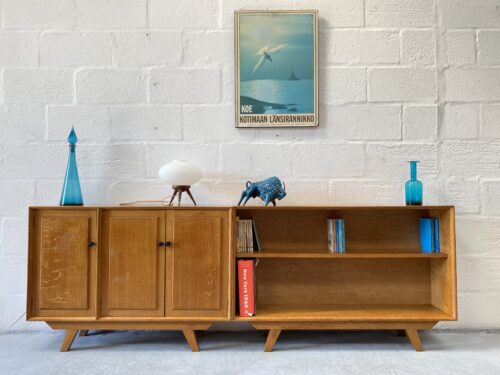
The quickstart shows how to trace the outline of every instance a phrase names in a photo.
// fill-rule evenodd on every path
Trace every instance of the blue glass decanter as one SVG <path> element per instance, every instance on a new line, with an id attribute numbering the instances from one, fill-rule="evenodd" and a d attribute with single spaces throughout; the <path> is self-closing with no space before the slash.
<path id="1" fill-rule="evenodd" d="M 76 155 L 75 148 L 76 150 L 77 137 L 73 127 L 68 137 L 69 147 L 70 148 L 67 167 L 66 174 L 62 191 L 60 201 L 60 206 L 75 205 L 83 205 L 83 201 L 79 179 L 76 160 Z"/>
<path id="2" fill-rule="evenodd" d="M 405 187 L 405 193 L 406 205 L 422 205 L 423 191 L 423 186 L 422 182 L 417 179 L 417 165 L 418 161 L 410 161 L 410 170 L 411 178 L 406 182 Z"/>

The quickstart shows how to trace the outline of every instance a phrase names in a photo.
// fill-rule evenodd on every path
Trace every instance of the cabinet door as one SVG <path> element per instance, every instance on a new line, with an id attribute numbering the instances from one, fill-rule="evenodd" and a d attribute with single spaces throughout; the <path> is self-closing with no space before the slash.
<path id="1" fill-rule="evenodd" d="M 164 316 L 164 283 L 165 261 L 165 248 L 158 243 L 165 240 L 165 210 L 134 210 L 110 209 L 103 211 L 102 220 L 102 249 L 101 282 L 102 288 L 101 315 L 111 317 L 125 317 L 136 316 L 141 317 Z"/>
<path id="2" fill-rule="evenodd" d="M 173 243 L 167 248 L 166 303 L 166 316 L 179 317 L 229 317 L 228 308 L 229 223 L 229 211 L 219 210 L 169 210 L 167 214 L 167 239 Z"/>
<path id="3" fill-rule="evenodd" d="M 46 209 L 40 210 L 32 209 L 30 213 L 29 275 L 28 286 L 28 318 L 45 317 L 87 317 L 96 315 L 96 300 L 97 258 L 96 251 L 97 235 L 96 220 L 97 214 L 95 209 L 55 210 Z"/>

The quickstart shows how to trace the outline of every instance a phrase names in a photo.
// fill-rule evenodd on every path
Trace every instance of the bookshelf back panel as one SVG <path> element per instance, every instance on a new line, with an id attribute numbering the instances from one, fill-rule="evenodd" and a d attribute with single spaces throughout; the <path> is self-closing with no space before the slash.
<path id="1" fill-rule="evenodd" d="M 431 304 L 431 262 L 425 259 L 409 260 L 402 262 L 392 259 L 354 259 L 344 260 L 340 262 L 321 259 L 260 259 L 256 269 L 258 305 L 323 305 L 327 304 L 342 305 L 364 305 Z"/>
<path id="2" fill-rule="evenodd" d="M 327 239 L 326 218 L 341 218 L 345 219 L 346 243 L 347 252 L 366 251 L 379 251 L 420 252 L 419 227 L 419 218 L 432 216 L 440 217 L 440 231 L 443 235 L 442 244 L 442 251 L 446 252 L 450 242 L 444 234 L 449 233 L 450 220 L 444 220 L 449 217 L 448 208 L 430 209 L 409 209 L 402 207 L 400 208 L 332 208 L 272 209 L 253 208 L 239 209 L 236 214 L 243 219 L 254 219 L 256 224 L 263 251 L 295 251 L 300 250 L 316 252 L 321 251 L 327 251 Z"/>

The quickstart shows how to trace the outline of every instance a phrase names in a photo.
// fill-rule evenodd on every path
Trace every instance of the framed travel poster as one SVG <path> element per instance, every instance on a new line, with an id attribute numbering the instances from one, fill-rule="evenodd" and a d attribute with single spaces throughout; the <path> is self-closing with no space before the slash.
<path id="1" fill-rule="evenodd" d="M 311 127 L 318 126 L 318 43 L 317 10 L 308 11 L 235 11 L 235 79 L 236 127 Z"/>

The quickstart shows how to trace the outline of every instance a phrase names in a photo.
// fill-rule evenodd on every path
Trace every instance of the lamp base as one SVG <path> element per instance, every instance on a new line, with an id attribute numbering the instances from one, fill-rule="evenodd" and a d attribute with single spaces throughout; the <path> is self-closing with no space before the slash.
<path id="1" fill-rule="evenodd" d="M 195 206 L 197 205 L 190 191 L 190 186 L 188 185 L 173 185 L 172 187 L 174 191 L 174 193 L 171 198 L 168 206 L 172 206 L 172 203 L 175 197 L 178 196 L 178 206 L 182 205 L 181 204 L 181 202 L 182 192 L 186 192 L 191 199 Z"/>

